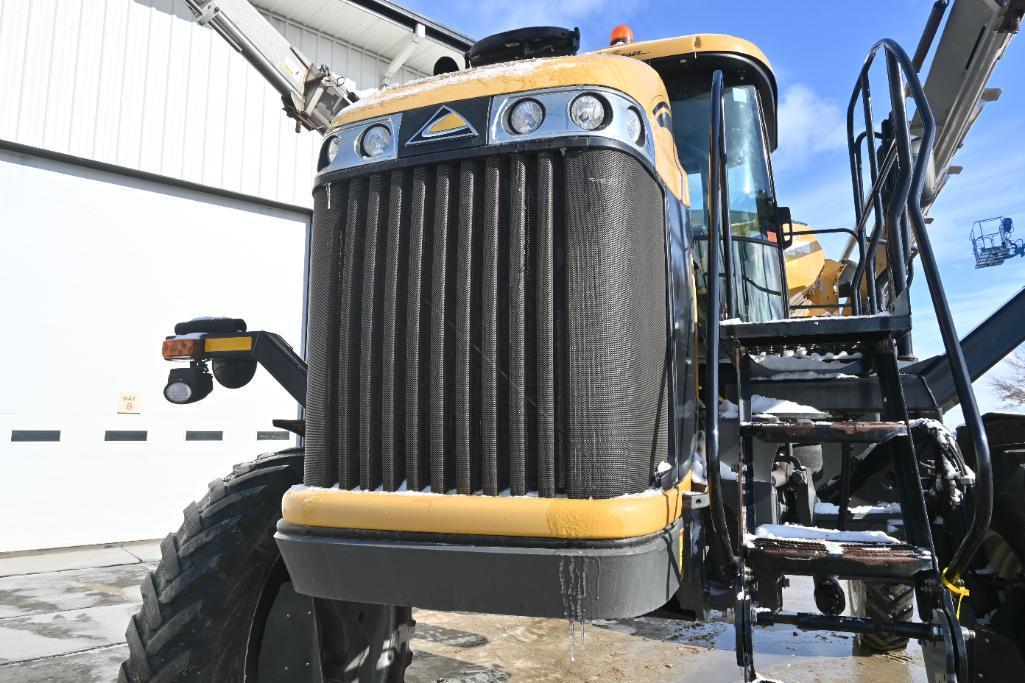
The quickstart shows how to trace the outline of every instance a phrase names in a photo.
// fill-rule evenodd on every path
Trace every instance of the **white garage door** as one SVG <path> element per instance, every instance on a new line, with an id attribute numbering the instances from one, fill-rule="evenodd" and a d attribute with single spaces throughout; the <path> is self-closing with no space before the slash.
<path id="1" fill-rule="evenodd" d="M 277 331 L 298 349 L 300 340 L 304 249 L 308 218 L 302 211 L 293 211 L 0 151 L 0 298 L 3 302 L 0 345 L 0 552 L 162 537 L 180 523 L 182 507 L 205 492 L 207 482 L 260 453 L 290 446 L 291 436 L 273 429 L 271 419 L 296 417 L 296 403 L 261 369 L 250 386 L 233 392 L 216 386 L 209 398 L 187 407 L 165 403 L 162 391 L 170 365 L 160 358 L 160 344 L 175 322 L 206 314 L 246 318 L 251 328 Z M 138 414 L 119 414 L 124 394 L 136 396 Z"/>

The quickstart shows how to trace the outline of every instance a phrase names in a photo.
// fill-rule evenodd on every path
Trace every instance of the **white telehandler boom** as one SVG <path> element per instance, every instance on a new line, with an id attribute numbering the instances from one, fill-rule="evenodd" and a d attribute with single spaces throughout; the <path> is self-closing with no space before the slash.
<path id="1" fill-rule="evenodd" d="M 1025 7 L 1025 0 L 954 0 L 923 86 L 937 125 L 931 170 L 926 182 L 923 209 L 927 212 L 944 186 L 949 176 L 960 172 L 962 168 L 951 165 L 953 157 L 963 144 L 968 132 L 974 124 L 985 103 L 995 101 L 1001 94 L 1000 89 L 986 88 L 992 72 L 1014 35 L 1018 32 Z M 949 0 L 939 0 L 934 3 L 933 11 L 914 57 L 914 66 L 920 71 Z M 920 124 L 917 117 L 912 123 L 912 134 Z"/>
<path id="2" fill-rule="evenodd" d="M 327 65 L 316 65 L 299 50 L 288 42 L 247 0 L 185 0 L 186 4 L 196 16 L 199 23 L 210 26 L 248 61 L 281 94 L 285 113 L 296 121 L 296 132 L 302 127 L 320 132 L 326 131 L 334 117 L 348 105 L 358 100 L 355 81 L 334 74 Z"/>

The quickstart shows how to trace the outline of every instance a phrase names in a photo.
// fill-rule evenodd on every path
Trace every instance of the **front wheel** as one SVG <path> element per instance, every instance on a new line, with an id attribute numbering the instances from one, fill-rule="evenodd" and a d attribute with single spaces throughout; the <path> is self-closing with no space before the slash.
<path id="1" fill-rule="evenodd" d="M 409 644 L 414 623 L 409 608 L 313 599 L 295 592 L 273 537 L 284 491 L 303 480 L 303 449 L 293 449 L 263 456 L 250 463 L 236 466 L 232 474 L 210 484 L 208 495 L 186 508 L 183 526 L 162 541 L 162 561 L 142 582 L 143 605 L 127 626 L 129 657 L 121 666 L 120 683 L 160 681 L 262 682 L 363 681 L 378 683 L 400 682 L 411 659 Z"/>
<path id="2" fill-rule="evenodd" d="M 859 617 L 866 617 L 880 623 L 911 622 L 913 613 L 914 589 L 906 584 L 862 581 L 849 581 L 849 590 L 852 614 Z M 882 653 L 906 649 L 908 638 L 891 632 L 871 632 L 858 635 L 857 643 L 868 651 Z"/>

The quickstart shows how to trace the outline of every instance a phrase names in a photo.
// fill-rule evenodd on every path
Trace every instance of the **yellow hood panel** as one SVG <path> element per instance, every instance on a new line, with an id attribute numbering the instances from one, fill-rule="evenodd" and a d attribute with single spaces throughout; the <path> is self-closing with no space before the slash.
<path id="1" fill-rule="evenodd" d="M 678 160 L 672 132 L 659 126 L 653 113 L 657 104 L 669 104 L 665 87 L 656 71 L 641 61 L 627 57 L 602 54 L 586 54 L 569 57 L 538 59 L 498 64 L 422 79 L 379 91 L 344 109 L 331 126 L 338 127 L 369 119 L 428 106 L 446 104 L 466 99 L 551 88 L 579 86 L 605 87 L 620 91 L 635 99 L 644 110 L 653 134 L 656 168 L 665 185 L 676 198 L 689 205 L 686 176 Z"/>

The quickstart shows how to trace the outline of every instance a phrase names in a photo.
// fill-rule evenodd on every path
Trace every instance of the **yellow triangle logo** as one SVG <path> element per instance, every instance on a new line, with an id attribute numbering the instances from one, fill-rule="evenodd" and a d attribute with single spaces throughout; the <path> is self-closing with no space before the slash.
<path id="1" fill-rule="evenodd" d="M 431 135 L 437 135 L 457 129 L 466 127 L 468 124 L 461 116 L 454 112 L 450 112 L 436 121 L 428 128 L 426 132 Z"/>
<path id="2" fill-rule="evenodd" d="M 471 124 L 462 116 L 447 106 L 441 106 L 427 121 L 412 138 L 406 144 L 417 144 L 476 136 L 477 132 Z"/>

